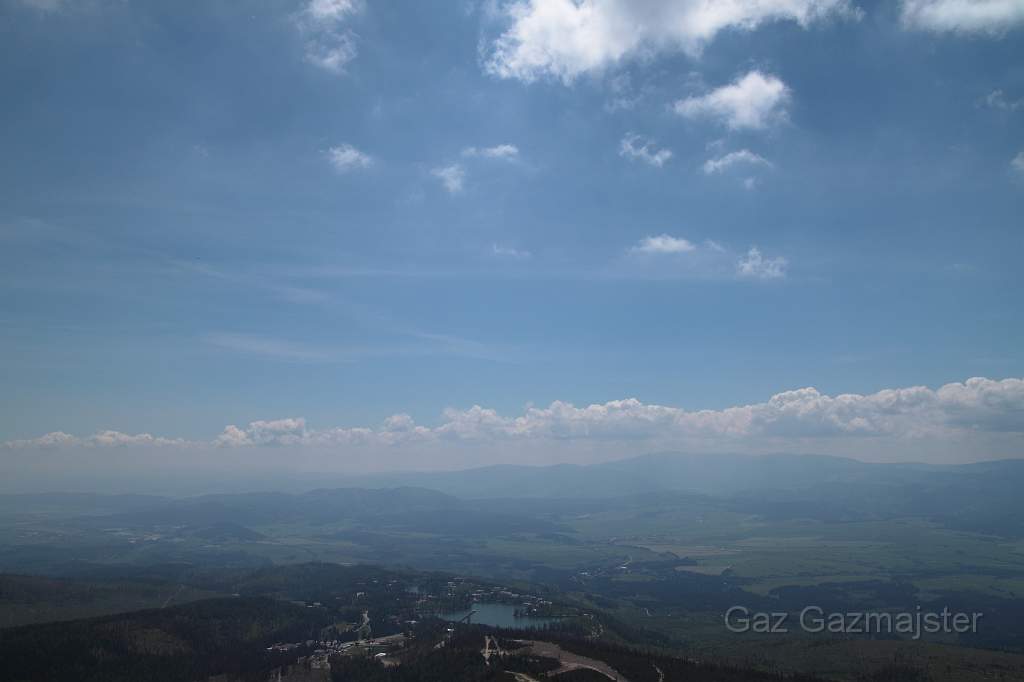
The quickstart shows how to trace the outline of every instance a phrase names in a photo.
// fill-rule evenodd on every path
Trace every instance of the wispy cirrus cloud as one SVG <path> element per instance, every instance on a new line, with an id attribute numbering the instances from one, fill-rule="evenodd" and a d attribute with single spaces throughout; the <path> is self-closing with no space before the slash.
<path id="1" fill-rule="evenodd" d="M 709 159 L 703 164 L 702 169 L 705 174 L 710 175 L 724 172 L 738 166 L 758 166 L 766 168 L 771 168 L 773 164 L 763 157 L 747 149 L 741 149 L 741 150 L 730 152 L 719 157 Z"/>
<path id="2" fill-rule="evenodd" d="M 328 303 L 331 298 L 329 293 L 320 289 L 311 288 L 282 282 L 274 278 L 225 270 L 204 263 L 180 260 L 166 260 L 167 265 L 183 272 L 199 274 L 236 287 L 261 290 L 269 294 L 275 299 L 291 303 L 307 305 Z"/>
<path id="3" fill-rule="evenodd" d="M 662 167 L 673 157 L 673 152 L 666 148 L 658 149 L 652 140 L 633 133 L 627 133 L 620 142 L 619 155 L 630 160 L 639 161 L 658 168 Z"/>
<path id="4" fill-rule="evenodd" d="M 430 171 L 432 175 L 440 181 L 444 189 L 450 194 L 458 194 L 462 192 L 464 188 L 464 183 L 466 174 L 465 170 L 461 164 L 457 163 L 434 168 Z"/>
<path id="5" fill-rule="evenodd" d="M 502 361 L 506 355 L 501 351 L 478 342 L 449 335 L 425 332 L 413 329 L 395 329 L 391 335 L 395 340 L 358 346 L 321 342 L 316 344 L 259 334 L 230 332 L 215 332 L 202 336 L 204 343 L 232 352 L 259 356 L 285 362 L 328 364 L 344 364 L 384 358 L 440 356 L 457 356 Z"/>
<path id="6" fill-rule="evenodd" d="M 249 354 L 265 356 L 279 359 L 306 362 L 318 362 L 341 361 L 345 355 L 340 352 L 285 340 L 250 334 L 216 332 L 204 336 L 204 342 L 225 349 Z"/>

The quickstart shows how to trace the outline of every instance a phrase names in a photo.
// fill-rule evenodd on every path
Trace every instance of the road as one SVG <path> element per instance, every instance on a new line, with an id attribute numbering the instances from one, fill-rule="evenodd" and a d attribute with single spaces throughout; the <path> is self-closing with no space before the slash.
<path id="1" fill-rule="evenodd" d="M 180 584 L 175 592 L 166 599 L 160 609 L 166 608 L 170 604 L 172 600 L 176 598 L 184 588 L 184 584 Z"/>

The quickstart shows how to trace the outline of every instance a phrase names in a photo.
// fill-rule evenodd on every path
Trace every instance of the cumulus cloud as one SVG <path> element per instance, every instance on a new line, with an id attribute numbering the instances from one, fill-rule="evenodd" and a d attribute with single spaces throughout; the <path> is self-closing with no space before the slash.
<path id="1" fill-rule="evenodd" d="M 704 0 L 515 0 L 499 3 L 497 12 L 505 24 L 504 30 L 491 44 L 484 59 L 485 71 L 502 78 L 513 78 L 528 82 L 545 77 L 557 78 L 567 85 L 583 74 L 597 73 L 626 59 L 648 56 L 661 52 L 683 52 L 695 56 L 723 30 L 751 31 L 767 22 L 792 21 L 803 27 L 834 17 L 859 17 L 859 11 L 847 0 L 773 0 L 708 2 Z"/>
<path id="2" fill-rule="evenodd" d="M 770 168 L 773 165 L 767 159 L 747 149 L 741 149 L 716 158 L 708 159 L 703 165 L 703 172 L 708 175 L 724 172 L 736 166 L 758 166 Z"/>
<path id="3" fill-rule="evenodd" d="M 195 444 L 180 438 L 166 438 L 154 436 L 148 433 L 130 434 L 112 430 L 104 430 L 87 437 L 78 437 L 59 431 L 48 433 L 33 439 L 7 441 L 2 445 L 9 449 L 55 449 L 79 447 L 88 448 L 135 447 L 187 447 Z"/>
<path id="4" fill-rule="evenodd" d="M 13 441 L 3 444 L 8 449 L 112 448 L 117 447 L 241 448 L 294 447 L 332 450 L 351 447 L 389 447 L 412 444 L 465 442 L 471 444 L 531 442 L 604 441 L 646 442 L 660 447 L 696 442 L 729 448 L 762 439 L 791 444 L 813 439 L 888 438 L 900 443 L 912 439 L 943 439 L 990 434 L 1024 434 L 1024 379 L 973 378 L 934 389 L 922 386 L 886 389 L 870 394 L 827 395 L 811 386 L 777 393 L 766 401 L 714 410 L 693 410 L 647 403 L 631 398 L 581 406 L 557 400 L 546 407 L 530 407 L 517 416 L 506 416 L 477 404 L 467 409 L 445 409 L 439 426 L 420 426 L 408 415 L 396 414 L 376 427 L 310 429 L 302 418 L 255 421 L 243 427 L 230 425 L 211 442 L 200 443 L 107 431 L 82 439 L 58 431 L 32 440 Z"/>
<path id="5" fill-rule="evenodd" d="M 764 129 L 783 121 L 787 118 L 786 109 L 791 97 L 790 89 L 776 76 L 755 70 L 738 78 L 733 82 L 701 96 L 694 96 L 676 101 L 672 107 L 678 115 L 692 119 L 709 119 L 725 126 L 731 130 L 757 130 Z"/>
<path id="6" fill-rule="evenodd" d="M 482 148 L 474 147 L 467 147 L 462 151 L 462 155 L 468 157 L 476 157 L 503 160 L 514 160 L 518 158 L 519 154 L 519 149 L 515 145 L 509 144 L 500 144 L 495 146 Z"/>
<path id="7" fill-rule="evenodd" d="M 529 251 L 501 245 L 497 244 L 492 244 L 492 254 L 497 257 L 519 260 L 529 259 L 532 255 Z"/>
<path id="8" fill-rule="evenodd" d="M 649 236 L 642 239 L 635 245 L 630 248 L 630 253 L 649 254 L 674 254 L 691 252 L 696 250 L 696 246 L 686 239 L 674 237 L 666 234 L 655 236 Z"/>
<path id="9" fill-rule="evenodd" d="M 1005 111 L 1015 111 L 1024 109 L 1024 98 L 1012 100 L 1007 98 L 1006 94 L 1001 89 L 996 89 L 984 98 L 983 103 L 990 108 Z"/>
<path id="10" fill-rule="evenodd" d="M 343 73 L 346 67 L 357 55 L 356 37 L 347 24 L 352 15 L 357 14 L 362 8 L 362 3 L 358 0 L 309 0 L 294 17 L 294 22 L 304 39 L 305 57 L 309 63 L 333 73 Z"/>
<path id="11" fill-rule="evenodd" d="M 219 447 L 237 447 L 259 445 L 299 445 L 305 443 L 307 439 L 306 425 L 304 418 L 287 418 L 275 420 L 250 422 L 246 428 L 240 428 L 234 425 L 227 426 L 221 434 L 212 443 Z"/>
<path id="12" fill-rule="evenodd" d="M 667 148 L 657 149 L 652 141 L 632 133 L 627 133 L 620 142 L 620 156 L 628 159 L 641 161 L 649 165 L 660 168 L 671 159 L 673 152 Z"/>
<path id="13" fill-rule="evenodd" d="M 738 252 L 727 246 L 709 239 L 696 243 L 684 238 L 665 234 L 647 236 L 625 249 L 624 258 L 619 261 L 615 275 L 630 278 L 658 279 L 741 280 L 752 283 L 785 278 L 789 263 L 783 256 L 766 257 L 756 245 L 743 252 Z"/>
<path id="14" fill-rule="evenodd" d="M 741 277 L 763 279 L 779 279 L 785 277 L 788 264 L 787 258 L 781 257 L 766 258 L 757 247 L 751 247 L 746 254 L 737 261 L 736 269 L 737 275 Z"/>
<path id="15" fill-rule="evenodd" d="M 330 148 L 327 152 L 327 156 L 331 164 L 337 171 L 342 173 L 358 169 L 367 168 L 372 165 L 373 161 L 371 157 L 357 149 L 348 143 Z"/>
<path id="16" fill-rule="evenodd" d="M 465 172 L 464 168 L 459 164 L 451 164 L 451 165 L 435 168 L 431 170 L 431 174 L 435 177 L 439 179 L 445 190 L 451 194 L 456 194 L 461 192 L 464 186 Z"/>
<path id="17" fill-rule="evenodd" d="M 1011 168 L 1019 174 L 1024 175 L 1024 151 L 1020 151 L 1011 161 Z"/>
<path id="18" fill-rule="evenodd" d="M 1011 29 L 1017 28 L 1024 24 L 1024 4 L 1019 0 L 902 0 L 901 17 L 904 27 L 941 33 L 964 33 L 1000 35 Z"/>

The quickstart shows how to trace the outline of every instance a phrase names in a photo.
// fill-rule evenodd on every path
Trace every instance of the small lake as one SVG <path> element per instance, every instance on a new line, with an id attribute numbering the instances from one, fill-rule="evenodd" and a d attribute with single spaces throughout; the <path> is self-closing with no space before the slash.
<path id="1" fill-rule="evenodd" d="M 529 628 L 539 628 L 549 624 L 557 623 L 560 619 L 556 618 L 535 617 L 529 616 L 516 618 L 515 613 L 517 606 L 508 604 L 494 603 L 477 603 L 472 606 L 472 610 L 477 611 L 472 616 L 472 622 L 496 627 L 524 629 Z M 443 613 L 439 617 L 449 621 L 459 621 L 468 614 L 469 610 Z"/>

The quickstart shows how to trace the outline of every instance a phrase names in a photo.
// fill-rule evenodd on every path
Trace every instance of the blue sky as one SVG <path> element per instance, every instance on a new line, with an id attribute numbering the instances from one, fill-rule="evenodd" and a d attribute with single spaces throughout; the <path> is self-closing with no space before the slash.
<path id="1" fill-rule="evenodd" d="M 277 424 L 273 444 L 296 447 L 334 427 L 385 433 L 392 414 L 428 430 L 444 428 L 479 405 L 509 426 L 532 406 L 605 407 L 605 417 L 579 430 L 545 432 L 540 461 L 634 454 L 647 448 L 808 449 L 860 456 L 924 457 L 940 439 L 950 460 L 1024 454 L 1022 271 L 1024 172 L 1024 3 L 1017 0 L 906 0 L 900 3 L 830 0 L 700 3 L 691 0 L 378 3 L 343 0 L 183 3 L 50 0 L 4 0 L 0 7 L 0 287 L 0 437 L 12 451 L 32 447 L 40 435 L 58 431 L 66 448 L 83 448 L 98 431 L 212 445 L 234 423 L 256 448 L 260 423 Z M 632 432 L 661 406 L 690 414 L 769 404 L 773 394 L 814 386 L 792 432 L 772 428 L 718 427 L 714 433 Z M 927 386 L 930 416 L 900 412 L 909 424 L 893 428 L 872 395 Z M 631 425 L 598 446 L 590 441 L 625 409 Z M 485 462 L 519 457 L 506 432 Z M 853 393 L 868 402 L 837 417 L 834 397 Z M 640 414 L 615 402 L 635 398 Z"/>

